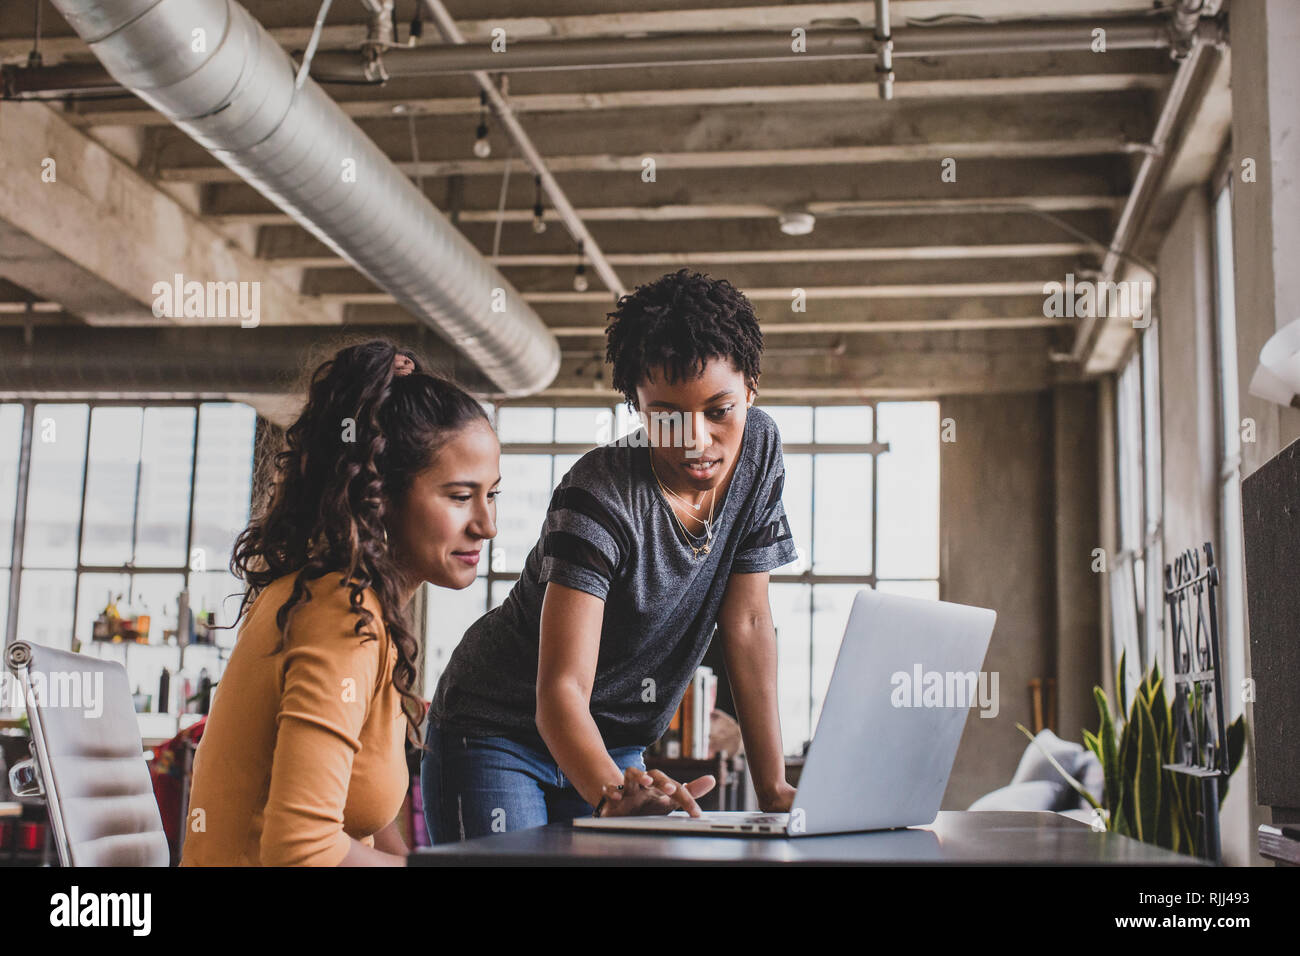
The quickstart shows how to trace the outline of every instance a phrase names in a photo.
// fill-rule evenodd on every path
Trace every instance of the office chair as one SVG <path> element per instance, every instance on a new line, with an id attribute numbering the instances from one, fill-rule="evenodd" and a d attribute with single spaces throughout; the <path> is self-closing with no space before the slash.
<path id="1" fill-rule="evenodd" d="M 61 866 L 168 866 L 169 850 L 144 753 L 125 670 L 119 663 L 17 641 L 6 649 L 6 663 L 23 688 L 31 731 L 31 757 L 14 764 L 9 775 L 11 788 L 22 797 L 44 794 Z"/>

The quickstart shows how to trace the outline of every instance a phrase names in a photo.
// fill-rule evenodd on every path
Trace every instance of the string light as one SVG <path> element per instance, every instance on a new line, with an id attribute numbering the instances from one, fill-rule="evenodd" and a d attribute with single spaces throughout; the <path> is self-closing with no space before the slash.
<path id="1" fill-rule="evenodd" d="M 589 284 L 585 272 L 585 265 L 583 260 L 584 252 L 584 241 L 579 240 L 579 261 L 575 270 L 573 285 L 574 290 L 581 293 L 587 291 Z"/>
<path id="2" fill-rule="evenodd" d="M 487 159 L 491 153 L 491 147 L 488 137 L 487 114 L 487 99 L 486 92 L 480 92 L 480 99 L 481 108 L 479 123 L 476 130 L 476 138 L 473 148 L 474 155 L 481 159 Z"/>
<path id="3" fill-rule="evenodd" d="M 539 235 L 545 232 L 547 227 L 544 218 L 543 197 L 541 179 L 539 174 L 535 178 L 535 200 L 533 208 L 533 215 L 532 228 L 534 232 Z"/>

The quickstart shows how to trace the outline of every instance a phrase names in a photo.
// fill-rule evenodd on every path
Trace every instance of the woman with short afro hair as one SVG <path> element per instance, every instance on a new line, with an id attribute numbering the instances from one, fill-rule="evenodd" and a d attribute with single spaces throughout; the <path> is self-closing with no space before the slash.
<path id="1" fill-rule="evenodd" d="M 795 550 L 782 503 L 784 468 L 779 434 L 771 417 L 754 407 L 764 340 L 751 303 L 727 281 L 681 269 L 621 297 L 605 331 L 614 384 L 643 421 L 633 434 L 585 454 L 555 488 L 540 537 L 506 601 L 473 624 L 453 654 L 433 697 L 422 776 L 426 822 L 436 843 L 531 827 L 587 815 L 664 814 L 678 808 L 698 816 L 697 800 L 716 784 L 710 775 L 683 784 L 644 767 L 643 750 L 663 735 L 717 628 L 756 791 L 763 811 L 789 811 L 794 791 L 785 778 L 777 702 L 776 643 L 768 596 L 769 572 L 794 560 Z"/>

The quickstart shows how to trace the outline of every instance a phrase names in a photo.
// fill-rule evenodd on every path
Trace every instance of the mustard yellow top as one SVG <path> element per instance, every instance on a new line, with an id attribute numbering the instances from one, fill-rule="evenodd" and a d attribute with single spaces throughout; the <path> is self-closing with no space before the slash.
<path id="1" fill-rule="evenodd" d="M 294 608 L 284 649 L 273 654 L 279 638 L 275 617 L 292 589 L 292 574 L 268 584 L 250 608 L 224 674 L 218 684 L 196 757 L 181 865 L 253 866 L 336 865 L 347 855 L 352 837 L 373 846 L 372 834 L 394 821 L 409 787 L 404 749 L 405 721 L 391 676 L 397 653 L 384 626 L 377 597 L 366 589 L 363 602 L 375 617 L 368 628 L 379 640 L 363 638 L 353 631 L 359 617 L 349 609 L 349 588 L 339 586 L 339 575 L 332 572 L 308 585 L 313 599 Z"/>

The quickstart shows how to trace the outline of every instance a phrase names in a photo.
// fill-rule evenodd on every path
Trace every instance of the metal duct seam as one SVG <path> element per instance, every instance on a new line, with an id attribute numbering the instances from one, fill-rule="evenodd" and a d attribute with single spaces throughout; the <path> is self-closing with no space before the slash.
<path id="1" fill-rule="evenodd" d="M 313 80 L 295 91 L 293 62 L 249 12 L 231 0 L 54 0 L 53 4 L 87 42 L 113 78 L 141 97 L 421 320 L 437 330 L 473 362 L 505 395 L 527 395 L 551 384 L 560 366 L 559 343 L 530 305 Z"/>

